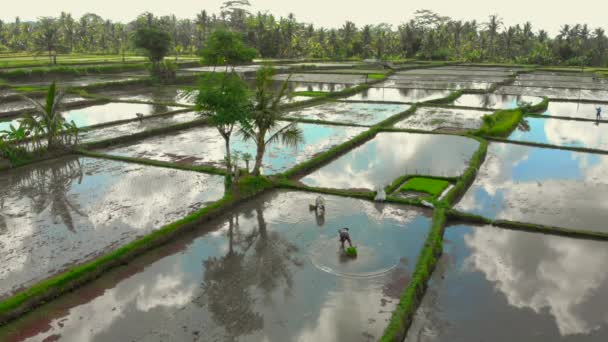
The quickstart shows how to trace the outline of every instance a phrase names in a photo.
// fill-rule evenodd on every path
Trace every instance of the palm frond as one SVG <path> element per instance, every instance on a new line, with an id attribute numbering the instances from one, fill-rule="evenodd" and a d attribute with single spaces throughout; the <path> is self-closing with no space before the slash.
<path id="1" fill-rule="evenodd" d="M 300 143 L 304 141 L 303 133 L 301 129 L 297 126 L 297 122 L 292 122 L 277 131 L 273 134 L 266 140 L 265 144 L 269 144 L 280 141 L 286 146 L 296 148 Z"/>

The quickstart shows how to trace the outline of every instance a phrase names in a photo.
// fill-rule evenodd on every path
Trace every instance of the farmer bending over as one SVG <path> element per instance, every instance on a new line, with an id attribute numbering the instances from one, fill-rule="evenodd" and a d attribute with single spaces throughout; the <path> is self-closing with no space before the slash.
<path id="1" fill-rule="evenodd" d="M 346 228 L 346 227 L 339 230 L 339 240 L 341 244 L 341 247 L 344 248 L 344 245 L 345 241 L 348 241 L 349 246 L 352 247 L 352 242 L 349 233 L 349 228 Z"/>

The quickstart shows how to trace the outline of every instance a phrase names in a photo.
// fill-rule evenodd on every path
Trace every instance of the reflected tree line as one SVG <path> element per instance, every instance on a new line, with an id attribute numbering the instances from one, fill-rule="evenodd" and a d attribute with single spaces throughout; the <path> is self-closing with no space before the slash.
<path id="1" fill-rule="evenodd" d="M 212 257 L 203 261 L 204 273 L 204 281 L 202 285 L 203 294 L 196 302 L 201 306 L 207 305 L 214 320 L 226 330 L 227 340 L 235 340 L 240 336 L 249 335 L 264 327 L 264 317 L 255 307 L 260 302 L 271 303 L 276 290 L 284 288 L 284 296 L 289 296 L 293 285 L 292 267 L 302 267 L 302 262 L 294 256 L 298 249 L 296 245 L 288 241 L 278 233 L 269 230 L 264 215 L 263 203 L 260 203 L 250 211 L 243 213 L 243 217 L 248 220 L 255 218 L 257 222 L 256 228 L 246 232 L 241 230 L 238 213 L 232 214 L 228 219 L 228 250 L 223 257 Z"/>

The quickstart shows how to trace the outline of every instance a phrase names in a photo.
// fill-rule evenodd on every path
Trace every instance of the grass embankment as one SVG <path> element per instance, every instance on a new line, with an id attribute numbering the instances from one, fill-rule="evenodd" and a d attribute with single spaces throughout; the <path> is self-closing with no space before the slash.
<path id="1" fill-rule="evenodd" d="M 476 133 L 477 135 L 484 136 L 489 136 L 506 137 L 510 135 L 513 130 L 517 127 L 523 116 L 522 110 L 518 108 L 517 109 L 499 110 L 492 114 L 483 116 L 483 123 L 480 129 Z"/>
<path id="2" fill-rule="evenodd" d="M 449 185 L 449 182 L 443 180 L 427 178 L 419 177 L 414 177 L 407 181 L 400 189 L 400 191 L 410 191 L 423 192 L 431 195 L 435 197 L 442 193 Z"/>
<path id="3" fill-rule="evenodd" d="M 292 96 L 297 96 L 316 97 L 324 97 L 330 94 L 330 92 L 320 91 L 297 91 L 299 92 L 294 92 L 293 91 Z"/>
<path id="4" fill-rule="evenodd" d="M 413 320 L 416 311 L 422 299 L 427 287 L 427 283 L 430 278 L 438 260 L 442 253 L 442 242 L 445 223 L 446 220 L 445 209 L 439 208 L 434 210 L 432 225 L 428 237 L 418 258 L 417 264 L 409 284 L 401 296 L 399 303 L 393 313 L 389 323 L 379 341 L 386 342 L 404 341 L 407 331 Z"/>
<path id="5" fill-rule="evenodd" d="M 588 239 L 605 241 L 608 240 L 608 233 L 579 229 L 573 229 L 537 224 L 503 220 L 494 220 L 481 216 L 473 214 L 465 213 L 452 209 L 447 211 L 448 219 L 459 222 L 465 222 L 479 224 L 491 225 L 502 228 L 520 231 L 525 231 L 529 232 L 562 236 L 576 238 Z"/>
<path id="6" fill-rule="evenodd" d="M 67 271 L 43 281 L 5 300 L 0 303 L 0 324 L 7 322 L 59 295 L 74 289 L 81 285 L 98 277 L 104 272 L 114 267 L 118 266 L 151 249 L 160 246 L 169 241 L 184 230 L 193 228 L 203 222 L 219 215 L 226 210 L 249 198 L 273 187 L 272 182 L 263 177 L 245 177 L 237 186 L 240 196 L 235 196 L 232 192 L 228 192 L 222 199 L 204 208 L 200 209 L 181 219 L 165 226 L 145 236 L 116 249 L 111 252 L 93 260 L 74 267 Z"/>
<path id="7" fill-rule="evenodd" d="M 122 72 L 147 70 L 148 64 L 146 63 L 130 63 L 128 64 L 115 64 L 86 66 L 69 66 L 47 67 L 39 67 L 28 69 L 0 70 L 0 78 L 11 80 L 49 76 L 77 76 L 93 74 L 101 74 L 118 73 Z"/>
<path id="8" fill-rule="evenodd" d="M 387 76 L 387 74 L 383 73 L 373 73 L 371 74 L 367 74 L 367 78 L 369 79 L 378 80 L 384 80 Z"/>
<path id="9" fill-rule="evenodd" d="M 457 90 L 452 92 L 448 96 L 443 98 L 431 100 L 423 102 L 423 103 L 430 104 L 450 104 L 452 103 L 460 97 L 465 92 L 461 90 Z"/>
<path id="10" fill-rule="evenodd" d="M 415 178 L 422 178 L 430 180 L 444 181 L 448 183 L 453 182 L 457 182 L 461 177 L 443 177 L 439 176 L 421 175 L 404 175 L 394 180 L 390 185 L 385 187 L 385 193 L 389 194 L 395 191 L 401 187 L 404 183 L 410 179 Z"/>

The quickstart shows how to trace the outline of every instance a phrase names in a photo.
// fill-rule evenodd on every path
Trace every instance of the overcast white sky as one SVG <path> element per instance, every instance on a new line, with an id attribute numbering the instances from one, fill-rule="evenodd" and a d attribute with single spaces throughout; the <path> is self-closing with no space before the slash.
<path id="1" fill-rule="evenodd" d="M 255 11 L 267 11 L 281 17 L 293 12 L 299 20 L 327 27 L 339 27 L 347 19 L 359 25 L 385 23 L 397 25 L 411 18 L 414 11 L 423 8 L 427 8 L 456 19 L 485 21 L 489 14 L 496 13 L 500 15 L 506 24 L 522 23 L 528 20 L 532 22 L 535 30 L 542 28 L 554 35 L 563 23 L 588 23 L 592 28 L 602 27 L 608 31 L 608 0 L 580 0 L 563 5 L 559 0 L 429 0 L 419 1 L 397 0 L 376 0 L 372 1 L 350 0 L 250 0 Z M 87 12 L 92 12 L 115 21 L 128 22 L 142 12 L 149 11 L 157 15 L 175 14 L 181 18 L 194 18 L 196 13 L 203 9 L 213 13 L 217 12 L 223 0 L 150 0 L 146 1 L 112 0 L 95 1 L 91 0 L 39 0 L 19 1 L 1 0 L 10 3 L 2 5 L 0 20 L 13 21 L 15 16 L 19 16 L 24 20 L 32 20 L 40 16 L 57 16 L 62 10 L 69 12 L 78 17 Z"/>

